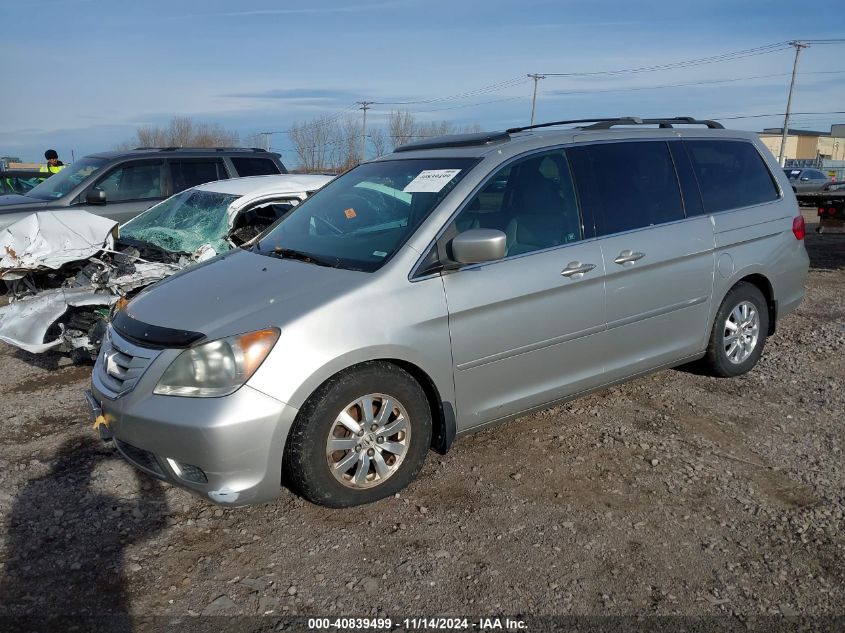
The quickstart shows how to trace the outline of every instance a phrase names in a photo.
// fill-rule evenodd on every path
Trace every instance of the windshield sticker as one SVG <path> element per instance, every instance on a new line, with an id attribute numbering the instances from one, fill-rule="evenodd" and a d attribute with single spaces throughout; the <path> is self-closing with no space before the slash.
<path id="1" fill-rule="evenodd" d="M 424 170 L 403 189 L 403 192 L 409 193 L 424 192 L 439 192 L 462 170 L 458 169 L 439 169 L 437 170 Z"/>
<path id="2" fill-rule="evenodd" d="M 381 258 L 386 257 L 387 253 L 383 251 L 374 251 L 373 254 L 373 256 L 379 257 Z"/>
<path id="3" fill-rule="evenodd" d="M 346 218 L 348 219 L 352 219 L 356 217 L 357 215 L 354 209 L 352 208 L 346 208 L 344 212 Z"/>

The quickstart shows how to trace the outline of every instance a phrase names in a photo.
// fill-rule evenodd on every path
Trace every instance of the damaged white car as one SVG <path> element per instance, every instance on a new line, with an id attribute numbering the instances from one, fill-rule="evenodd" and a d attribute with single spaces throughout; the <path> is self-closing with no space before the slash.
<path id="1" fill-rule="evenodd" d="M 331 176 L 289 174 L 231 179 L 209 183 L 183 191 L 154 206 L 119 228 L 114 221 L 82 211 L 62 210 L 34 213 L 0 231 L 0 277 L 6 284 L 9 304 L 0 308 L 0 340 L 35 354 L 52 350 L 70 353 L 78 363 L 96 356 L 113 306 L 120 300 L 177 271 L 249 242 L 315 191 L 331 180 Z"/>

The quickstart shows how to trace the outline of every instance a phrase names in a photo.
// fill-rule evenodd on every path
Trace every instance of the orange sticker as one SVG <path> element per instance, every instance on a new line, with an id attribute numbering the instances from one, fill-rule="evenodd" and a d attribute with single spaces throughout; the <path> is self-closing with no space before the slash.
<path id="1" fill-rule="evenodd" d="M 356 217 L 357 215 L 354 209 L 353 208 L 349 208 L 344 211 L 344 213 L 347 219 L 352 219 Z"/>

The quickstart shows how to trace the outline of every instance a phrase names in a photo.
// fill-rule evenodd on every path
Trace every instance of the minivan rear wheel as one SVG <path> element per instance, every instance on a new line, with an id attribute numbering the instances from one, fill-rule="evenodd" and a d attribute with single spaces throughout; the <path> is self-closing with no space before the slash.
<path id="1" fill-rule="evenodd" d="M 723 300 L 715 320 L 704 360 L 712 374 L 721 377 L 731 377 L 744 374 L 754 367 L 761 356 L 766 340 L 769 327 L 768 306 L 762 293 L 755 285 L 745 282 L 740 282 L 731 289 Z"/>
<path id="2" fill-rule="evenodd" d="M 394 494 L 409 484 L 422 468 L 431 441 L 432 427 L 431 411 L 425 393 L 413 377 L 401 368 L 388 362 L 374 361 L 353 367 L 331 378 L 311 396 L 299 413 L 289 436 L 284 463 L 286 479 L 297 492 L 314 503 L 330 507 L 348 507 L 371 502 Z"/>

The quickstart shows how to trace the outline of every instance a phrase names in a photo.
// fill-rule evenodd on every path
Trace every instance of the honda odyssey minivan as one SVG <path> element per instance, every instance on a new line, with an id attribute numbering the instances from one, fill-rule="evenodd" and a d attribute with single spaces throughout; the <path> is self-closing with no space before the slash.
<path id="1" fill-rule="evenodd" d="M 649 372 L 700 360 L 717 377 L 743 375 L 756 364 L 779 320 L 801 303 L 808 268 L 803 221 L 786 176 L 754 134 L 724 129 L 712 120 L 628 119 L 555 122 L 499 132 L 426 139 L 359 166 L 334 180 L 252 243 L 164 280 L 141 293 L 116 313 L 94 367 L 89 402 L 102 432 L 137 468 L 223 505 L 241 505 L 272 500 L 286 484 L 314 503 L 338 508 L 370 502 L 401 491 L 419 472 L 430 448 L 445 453 L 457 437 Z"/>

